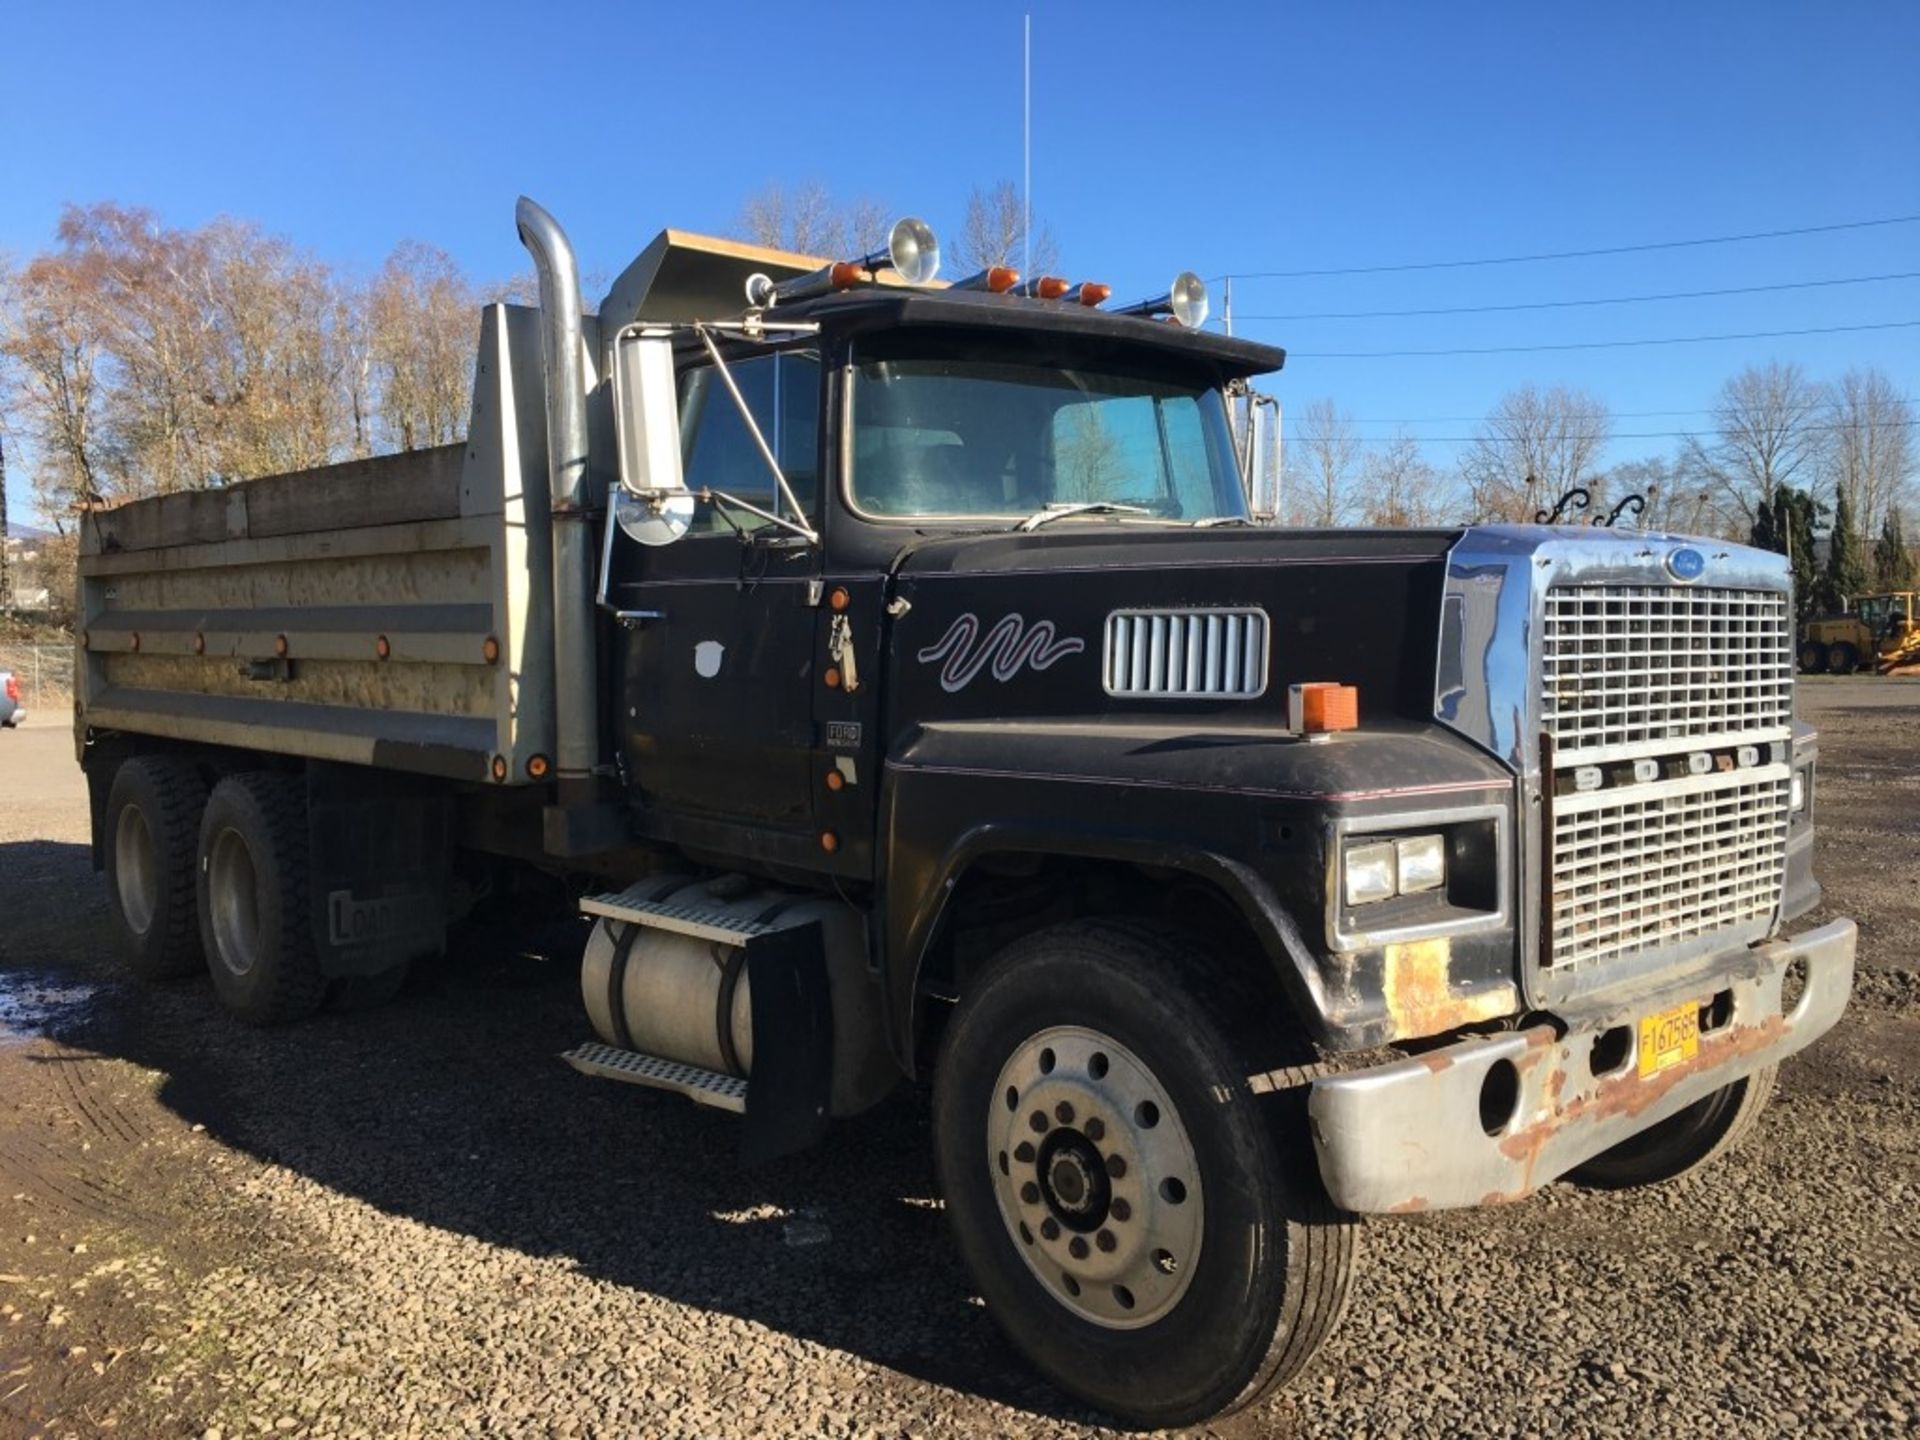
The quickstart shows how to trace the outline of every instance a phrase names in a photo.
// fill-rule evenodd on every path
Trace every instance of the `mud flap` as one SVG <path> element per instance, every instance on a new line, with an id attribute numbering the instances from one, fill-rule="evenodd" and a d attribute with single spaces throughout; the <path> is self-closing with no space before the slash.
<path id="1" fill-rule="evenodd" d="M 453 818 L 450 800 L 430 785 L 352 767 L 314 764 L 308 774 L 309 868 L 313 937 L 321 971 L 331 977 L 375 975 L 416 958 L 445 951 Z"/>
<path id="2" fill-rule="evenodd" d="M 741 1163 L 751 1165 L 806 1149 L 824 1138 L 830 1119 L 833 1049 L 832 1008 L 821 926 L 816 922 L 755 936 L 746 945 L 752 1016 L 753 1054 L 740 1152 Z"/>

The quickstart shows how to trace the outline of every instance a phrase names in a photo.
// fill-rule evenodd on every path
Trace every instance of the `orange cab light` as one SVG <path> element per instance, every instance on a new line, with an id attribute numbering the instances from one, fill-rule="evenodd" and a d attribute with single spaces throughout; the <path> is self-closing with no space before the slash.
<path id="1" fill-rule="evenodd" d="M 1082 306 L 1095 307 L 1101 305 L 1112 295 L 1111 286 L 1095 282 L 1084 282 L 1076 288 L 1073 298 Z"/>
<path id="2" fill-rule="evenodd" d="M 993 293 L 1003 293 L 1011 289 L 1019 283 L 1020 272 L 1007 266 L 993 266 L 986 271 L 985 288 Z"/>
<path id="3" fill-rule="evenodd" d="M 829 274 L 830 287 L 835 290 L 844 290 L 861 282 L 866 276 L 865 268 L 856 262 L 844 261 L 832 264 Z"/>
<path id="4" fill-rule="evenodd" d="M 1289 692 L 1290 728 L 1300 733 L 1311 735 L 1358 729 L 1358 690 L 1353 686 L 1324 682 L 1292 685 Z"/>
<path id="5" fill-rule="evenodd" d="M 1048 276 L 1040 276 L 1033 284 L 1034 293 L 1044 299 L 1057 299 L 1066 295 L 1071 287 L 1068 281 L 1060 277 Z"/>

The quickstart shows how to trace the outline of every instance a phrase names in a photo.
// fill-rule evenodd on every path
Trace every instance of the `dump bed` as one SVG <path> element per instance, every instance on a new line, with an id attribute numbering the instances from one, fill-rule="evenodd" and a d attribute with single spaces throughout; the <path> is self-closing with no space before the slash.
<path id="1" fill-rule="evenodd" d="M 530 760 L 553 753 L 552 558 L 538 314 L 498 304 L 483 311 L 472 417 L 467 443 L 253 480 L 218 489 L 157 497 L 91 513 L 83 520 L 79 566 L 82 664 L 76 668 L 77 734 L 124 731 L 485 781 L 525 782 Z"/>

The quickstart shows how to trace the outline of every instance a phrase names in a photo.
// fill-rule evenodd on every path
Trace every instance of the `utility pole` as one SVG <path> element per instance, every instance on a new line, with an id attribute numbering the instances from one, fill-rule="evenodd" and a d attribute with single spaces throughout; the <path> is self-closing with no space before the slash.
<path id="1" fill-rule="evenodd" d="M 11 573 L 10 536 L 7 505 L 4 437 L 0 435 L 0 614 L 11 610 L 13 593 Z"/>

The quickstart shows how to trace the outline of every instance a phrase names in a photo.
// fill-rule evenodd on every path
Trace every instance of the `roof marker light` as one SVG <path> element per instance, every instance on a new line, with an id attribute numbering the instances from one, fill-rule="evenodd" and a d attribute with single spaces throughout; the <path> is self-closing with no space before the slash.
<path id="1" fill-rule="evenodd" d="M 1019 283 L 1020 275 L 1017 270 L 1004 266 L 992 266 L 962 280 L 954 282 L 950 288 L 957 290 L 982 290 L 998 294 L 1011 290 Z"/>
<path id="2" fill-rule="evenodd" d="M 1110 298 L 1112 291 L 1110 286 L 1096 282 L 1084 282 L 1072 288 L 1065 298 L 1087 307 L 1097 307 Z"/>

